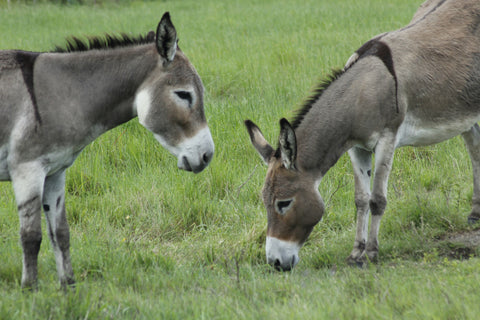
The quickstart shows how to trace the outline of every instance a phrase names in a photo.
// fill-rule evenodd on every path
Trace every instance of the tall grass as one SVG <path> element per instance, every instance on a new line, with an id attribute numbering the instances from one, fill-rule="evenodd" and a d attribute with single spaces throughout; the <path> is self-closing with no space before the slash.
<path id="1" fill-rule="evenodd" d="M 381 0 L 299 1 L 234 1 L 184 1 L 104 3 L 91 6 L 59 6 L 46 3 L 27 5 L 13 1 L 0 7 L 0 47 L 40 51 L 52 49 L 70 35 L 94 35 L 111 32 L 145 33 L 155 28 L 163 12 L 170 11 L 180 37 L 180 46 L 198 70 L 206 88 L 206 113 L 216 145 L 216 154 L 210 167 L 197 176 L 176 169 L 176 159 L 158 145 L 150 134 L 134 120 L 105 134 L 87 147 L 67 173 L 67 211 L 71 228 L 73 265 L 78 285 L 67 296 L 58 291 L 54 259 L 48 241 L 43 242 L 39 262 L 40 291 L 32 294 L 22 294 L 19 284 L 21 273 L 21 248 L 18 242 L 18 220 L 10 183 L 0 183 L 0 318 L 31 319 L 58 318 L 216 318 L 221 319 L 282 318 L 474 318 L 480 308 L 476 300 L 479 260 L 446 260 L 454 245 L 441 240 L 449 234 L 468 229 L 466 221 L 472 195 L 470 161 L 459 138 L 437 146 L 418 149 L 405 148 L 397 151 L 389 189 L 389 203 L 381 230 L 381 262 L 365 270 L 351 269 L 343 263 L 353 244 L 355 221 L 352 174 L 349 159 L 344 156 L 323 180 L 320 190 L 326 203 L 327 213 L 301 252 L 301 262 L 293 272 L 284 274 L 274 272 L 265 264 L 264 249 L 266 217 L 259 195 L 266 169 L 250 145 L 243 124 L 243 119 L 253 119 L 273 144 L 278 134 L 278 119 L 291 116 L 318 80 L 328 74 L 333 67 L 341 67 L 355 49 L 375 34 L 405 26 L 422 0 L 385 2 Z"/>

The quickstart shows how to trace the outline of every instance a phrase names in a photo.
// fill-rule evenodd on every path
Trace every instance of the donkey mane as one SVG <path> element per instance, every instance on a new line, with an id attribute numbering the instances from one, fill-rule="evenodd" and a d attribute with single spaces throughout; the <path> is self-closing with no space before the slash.
<path id="1" fill-rule="evenodd" d="M 303 103 L 301 107 L 296 111 L 296 115 L 292 122 L 292 128 L 295 129 L 300 125 L 306 115 L 317 101 L 333 82 L 347 71 L 344 69 L 332 69 L 332 73 L 327 76 L 326 78 L 322 80 L 313 88 L 312 93 Z"/>
<path id="2" fill-rule="evenodd" d="M 74 36 L 67 38 L 65 47 L 56 46 L 53 52 L 58 53 L 62 53 L 79 52 L 93 50 L 105 50 L 136 45 L 139 45 L 151 43 L 155 41 L 155 33 L 151 31 L 147 34 L 133 37 L 124 33 L 118 35 L 106 34 L 102 36 L 87 37 L 85 40 Z"/>
<path id="3" fill-rule="evenodd" d="M 313 94 L 309 97 L 306 100 L 296 113 L 296 115 L 292 123 L 293 129 L 296 129 L 301 123 L 306 115 L 311 109 L 315 103 L 335 80 L 336 80 L 353 66 L 357 62 L 361 59 L 368 56 L 375 56 L 381 60 L 393 78 L 395 83 L 396 112 L 399 113 L 398 100 L 398 81 L 395 70 L 391 50 L 386 44 L 380 41 L 381 37 L 377 37 L 368 41 L 358 49 L 352 57 L 353 59 L 352 63 L 347 62 L 347 65 L 342 69 L 333 69 L 331 74 L 327 76 L 327 78 L 321 81 L 313 90 Z"/>

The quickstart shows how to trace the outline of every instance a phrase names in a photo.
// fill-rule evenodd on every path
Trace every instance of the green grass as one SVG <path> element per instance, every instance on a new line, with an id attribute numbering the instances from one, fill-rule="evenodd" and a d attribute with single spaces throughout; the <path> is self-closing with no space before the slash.
<path id="1" fill-rule="evenodd" d="M 216 153 L 212 164 L 197 176 L 176 169 L 176 159 L 158 145 L 150 134 L 134 120 L 105 134 L 88 147 L 67 172 L 67 211 L 71 228 L 72 258 L 78 287 L 65 295 L 59 290 L 53 255 L 45 233 L 39 260 L 39 292 L 23 294 L 20 288 L 21 254 L 18 232 L 19 224 L 10 183 L 0 183 L 0 319 L 116 319 L 151 318 L 238 319 L 267 318 L 370 319 L 374 318 L 453 319 L 475 318 L 479 313 L 478 290 L 480 261 L 477 248 L 458 260 L 450 258 L 456 247 L 444 239 L 451 234 L 470 229 L 466 222 L 471 200 L 471 166 L 463 142 L 458 138 L 436 146 L 418 149 L 406 148 L 397 151 L 389 188 L 389 202 L 381 229 L 380 263 L 363 270 L 347 267 L 345 261 L 353 244 L 355 225 L 352 172 L 348 157 L 344 156 L 323 180 L 320 189 L 328 211 L 300 253 L 301 261 L 294 271 L 282 274 L 265 265 L 264 249 L 266 217 L 259 195 L 266 170 L 250 144 L 242 121 L 249 118 L 256 122 L 270 141 L 275 143 L 278 133 L 278 118 L 292 116 L 317 81 L 336 67 L 340 67 L 362 43 L 379 33 L 398 28 L 407 23 L 422 0 L 395 1 L 369 0 L 313 1 L 241 1 L 227 0 L 100 3 L 95 6 L 60 6 L 44 3 L 28 5 L 0 0 L 0 47 L 40 51 L 52 49 L 70 35 L 94 35 L 106 32 L 144 33 L 155 28 L 164 11 L 170 11 L 180 38 L 180 46 L 196 67 L 206 87 L 206 113 L 216 145 Z"/>

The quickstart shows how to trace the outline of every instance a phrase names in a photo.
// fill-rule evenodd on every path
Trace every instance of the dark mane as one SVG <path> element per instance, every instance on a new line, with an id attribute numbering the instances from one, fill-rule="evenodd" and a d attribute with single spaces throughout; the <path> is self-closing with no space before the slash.
<path id="1" fill-rule="evenodd" d="M 331 74 L 326 77 L 326 79 L 321 80 L 319 84 L 313 89 L 313 93 L 306 99 L 300 108 L 296 111 L 296 115 L 292 122 L 293 129 L 297 128 L 303 120 L 305 116 L 310 110 L 314 104 L 321 96 L 328 87 L 346 71 L 343 69 L 333 69 Z"/>
<path id="2" fill-rule="evenodd" d="M 104 50 L 137 45 L 152 43 L 155 39 L 155 33 L 152 31 L 147 34 L 134 37 L 123 33 L 119 35 L 106 34 L 103 36 L 87 37 L 86 40 L 74 36 L 67 38 L 65 47 L 61 47 L 57 46 L 52 52 L 63 53 L 78 52 L 98 49 L 99 50 Z"/>
<path id="3" fill-rule="evenodd" d="M 387 44 L 381 41 L 380 42 L 381 36 L 372 39 L 367 42 L 355 52 L 357 57 L 349 65 L 342 69 L 334 69 L 330 75 L 319 83 L 313 90 L 313 94 L 304 102 L 302 107 L 296 112 L 296 115 L 292 122 L 293 129 L 296 129 L 301 123 L 306 115 L 328 87 L 336 80 L 348 70 L 357 62 L 361 59 L 368 56 L 374 56 L 380 59 L 393 77 L 395 84 L 396 110 L 399 113 L 398 100 L 398 81 L 395 70 L 391 51 Z"/>

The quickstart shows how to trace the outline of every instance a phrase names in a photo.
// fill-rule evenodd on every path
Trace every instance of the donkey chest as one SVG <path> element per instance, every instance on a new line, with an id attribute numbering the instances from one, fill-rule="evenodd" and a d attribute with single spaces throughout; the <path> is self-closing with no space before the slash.
<path id="1" fill-rule="evenodd" d="M 427 121 L 420 119 L 409 113 L 408 112 L 397 132 L 396 141 L 396 147 L 409 146 L 423 146 L 435 144 L 449 139 L 469 130 L 476 122 L 480 121 L 480 114 L 469 117 L 460 117 L 448 119 L 444 119 L 441 121 Z"/>
<path id="2" fill-rule="evenodd" d="M 47 176 L 60 170 L 64 170 L 72 165 L 80 153 L 90 142 L 94 140 L 106 130 L 103 126 L 93 126 L 89 129 L 85 129 L 81 135 L 68 133 L 64 130 L 46 130 L 46 126 L 40 128 L 36 134 L 32 134 L 31 130 L 25 129 L 25 125 L 20 121 L 15 127 L 10 138 L 4 145 L 0 146 L 0 180 L 10 180 L 10 171 L 15 169 L 16 166 L 25 162 L 29 162 L 34 161 L 40 164 Z M 78 132 L 82 130 L 69 130 L 72 132 Z"/>
<path id="3" fill-rule="evenodd" d="M 6 181 L 10 180 L 10 170 L 14 169 L 17 165 L 26 161 L 30 162 L 33 161 L 39 163 L 44 172 L 48 175 L 52 174 L 60 170 L 64 170 L 71 166 L 81 151 L 71 147 L 67 147 L 57 148 L 44 153 L 33 158 L 25 154 L 20 154 L 11 150 L 9 151 L 8 145 L 0 146 L 0 181 Z"/>

